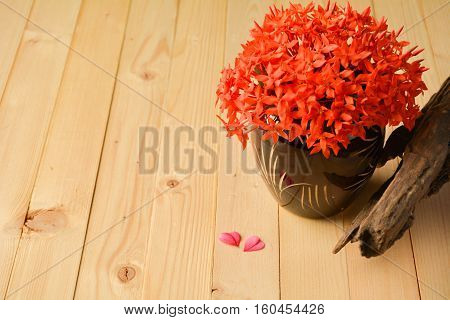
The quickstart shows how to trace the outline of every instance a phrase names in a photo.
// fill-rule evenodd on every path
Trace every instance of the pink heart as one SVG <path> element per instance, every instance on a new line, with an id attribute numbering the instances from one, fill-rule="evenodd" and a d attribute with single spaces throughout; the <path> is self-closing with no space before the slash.
<path id="1" fill-rule="evenodd" d="M 257 236 L 251 236 L 246 240 L 244 248 L 244 252 L 258 251 L 264 249 L 265 247 L 265 243 Z"/>
<path id="2" fill-rule="evenodd" d="M 219 240 L 224 243 L 230 245 L 238 247 L 240 243 L 241 237 L 239 233 L 234 231 L 229 233 L 226 232 L 219 235 Z"/>

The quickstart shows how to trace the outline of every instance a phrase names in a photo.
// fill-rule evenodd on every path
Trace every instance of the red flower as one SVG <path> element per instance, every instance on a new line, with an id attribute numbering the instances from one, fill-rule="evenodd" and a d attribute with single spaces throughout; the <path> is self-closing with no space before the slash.
<path id="1" fill-rule="evenodd" d="M 245 147 L 248 137 L 248 132 L 256 127 L 266 131 L 262 138 L 277 141 L 279 136 L 292 140 L 300 136 L 305 140 L 312 153 L 321 152 L 328 158 L 331 150 L 336 156 L 342 146 L 346 149 L 351 135 L 365 138 L 365 128 L 376 126 L 397 125 L 403 122 L 407 128 L 412 129 L 420 110 L 415 101 L 415 97 L 427 89 L 421 75 L 428 69 L 420 65 L 423 60 L 409 61 L 422 51 L 415 47 L 405 52 L 404 47 L 410 43 L 396 39 L 401 31 L 388 31 L 385 19 L 378 21 L 370 15 L 370 7 L 359 13 L 348 4 L 346 8 L 329 3 L 325 8 L 311 4 L 305 6 L 291 4 L 288 9 L 271 7 L 261 27 L 256 23 L 251 32 L 252 39 L 243 46 L 243 50 L 235 60 L 234 67 L 225 68 L 216 93 L 221 103 L 220 111 L 226 113 L 227 120 L 222 120 L 230 136 L 236 135 Z"/>

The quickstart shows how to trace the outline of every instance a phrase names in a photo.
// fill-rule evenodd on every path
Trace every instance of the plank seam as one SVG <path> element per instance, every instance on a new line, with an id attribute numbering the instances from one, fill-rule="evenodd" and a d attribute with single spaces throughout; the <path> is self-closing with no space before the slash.
<path id="1" fill-rule="evenodd" d="M 216 243 L 215 239 L 217 230 L 217 222 L 218 202 L 218 198 L 219 176 L 219 172 L 216 172 L 215 177 L 215 189 L 216 189 L 214 202 L 215 201 L 213 236 L 212 260 L 211 270 L 210 285 L 210 298 L 213 299 L 213 293 L 216 289 L 214 287 L 214 275 L 215 263 Z M 227 0 L 227 3 L 225 7 L 224 31 L 227 33 L 228 18 L 229 8 L 230 2 Z M 222 66 L 225 62 L 226 51 L 227 45 L 227 36 L 225 33 L 224 39 L 222 59 Z M 217 150 L 217 154 L 220 154 L 220 143 L 218 143 Z"/>
<path id="2" fill-rule="evenodd" d="M 426 34 L 426 39 L 430 48 L 432 56 L 433 57 L 432 62 L 436 71 L 436 74 L 439 79 L 439 68 L 438 70 L 436 60 L 435 58 L 436 54 L 435 54 L 430 35 L 427 22 L 427 18 L 436 13 L 441 9 L 445 7 L 445 5 L 440 7 L 436 10 L 431 13 L 430 15 L 426 16 L 424 10 L 423 5 L 418 4 L 419 10 L 418 10 L 421 14 L 421 18 L 420 22 L 415 24 L 409 28 L 407 29 L 405 33 L 417 25 L 421 23 L 423 23 L 425 32 Z M 446 5 L 449 3 L 447 1 Z M 443 81 L 446 79 L 444 78 L 445 79 L 441 81 Z"/>
<path id="3" fill-rule="evenodd" d="M 5 293 L 5 299 L 6 299 L 20 290 L 24 288 L 24 286 L 21 287 L 8 294 L 10 289 L 12 274 L 13 276 L 16 266 L 16 260 L 19 249 L 22 242 L 23 236 L 23 228 L 25 225 L 26 218 L 28 215 L 32 198 L 36 184 L 36 182 L 38 175 L 43 156 L 44 155 L 48 139 L 49 129 L 51 125 L 53 119 L 55 107 L 57 104 L 60 98 L 61 85 L 65 76 L 69 57 L 69 50 L 68 48 L 65 58 L 65 62 L 63 70 L 60 79 L 56 97 L 54 101 L 49 120 L 48 124 L 45 130 L 44 137 L 44 142 L 41 149 L 40 153 L 39 160 L 36 167 L 37 169 L 35 173 L 34 173 L 32 190 L 28 199 L 28 203 L 26 211 L 23 217 L 21 232 L 15 252 L 12 266 L 9 277 L 8 282 Z M 26 19 L 27 23 L 25 24 L 24 33 L 30 23 L 31 24 L 37 27 L 45 32 L 49 33 L 34 22 L 30 19 L 32 9 L 27 17 L 20 14 L 20 13 L 9 7 L 11 9 L 17 14 Z M 75 31 L 77 26 L 81 11 L 82 3 L 79 5 L 77 17 L 74 26 L 72 34 L 69 49 L 73 42 Z M 21 47 L 23 38 L 22 38 L 20 47 Z M 35 3 L 33 0 L 33 8 Z M 8 78 L 9 81 L 9 75 Z"/>
<path id="4" fill-rule="evenodd" d="M 349 248 L 346 246 L 344 250 L 345 250 L 345 261 L 346 265 L 345 270 L 346 268 L 347 283 L 348 295 L 348 299 L 351 300 L 352 298 L 350 284 L 350 272 L 349 267 L 348 252 Z M 345 216 L 346 215 L 342 214 L 342 226 L 345 230 Z"/>
<path id="5" fill-rule="evenodd" d="M 4 93 L 7 89 L 11 75 L 15 67 L 18 54 L 22 45 L 23 39 L 24 34 L 28 24 L 26 21 L 20 37 L 19 43 L 15 52 L 13 62 L 8 72 L 8 75 L 6 79 L 5 86 L 0 98 L 0 106 L 3 101 Z M 19 237 L 17 248 L 14 255 L 12 266 L 5 292 L 2 299 L 6 300 L 8 291 L 10 286 L 11 279 L 18 251 L 18 248 L 20 244 L 20 240 L 23 232 L 23 227 L 21 233 Z M 30 17 L 34 7 L 35 1 L 33 0 L 27 15 L 26 18 Z M 29 208 L 29 203 L 26 211 L 28 212 Z M 7 8 L 12 9 L 6 5 L 2 2 Z M 13 12 L 17 14 L 17 12 L 13 10 Z"/>
<path id="6" fill-rule="evenodd" d="M 88 217 L 86 224 L 83 245 L 81 248 L 81 254 L 79 262 L 75 284 L 72 299 L 74 300 L 76 295 L 81 268 L 82 263 L 84 254 L 84 250 L 86 246 L 86 242 L 92 211 L 94 201 L 97 188 L 97 184 L 102 161 L 104 148 L 107 136 L 111 113 L 113 103 L 117 86 L 118 79 L 117 79 L 121 61 L 125 41 L 127 32 L 129 19 L 130 11 L 132 0 L 130 0 L 128 4 L 128 8 L 127 15 L 125 23 L 125 27 L 123 31 L 121 46 L 118 58 L 118 62 L 116 68 L 114 76 L 114 86 L 112 91 L 110 100 L 107 120 L 103 137 L 103 140 L 100 152 L 100 158 L 98 162 L 96 175 L 93 192 L 92 193 Z"/>
<path id="7" fill-rule="evenodd" d="M 418 25 L 423 23 L 426 36 L 426 41 L 431 51 L 432 58 L 430 62 L 433 66 L 436 71 L 435 77 L 439 78 L 439 68 L 437 67 L 436 56 L 432 43 L 428 26 L 427 19 L 445 7 L 450 3 L 449 0 L 442 5 L 432 11 L 430 14 L 426 15 L 422 3 L 417 2 L 418 11 L 421 15 L 421 19 L 410 26 L 408 28 L 405 32 L 405 34 Z M 418 265 L 416 261 L 416 254 L 414 248 L 413 242 L 413 238 L 414 238 L 412 229 L 408 229 L 415 270 L 416 279 L 418 288 L 419 298 L 422 299 L 422 290 L 424 290 L 423 285 L 429 289 L 443 298 L 448 299 L 445 295 L 440 292 L 421 280 L 419 279 L 419 275 Z"/>
<path id="8" fill-rule="evenodd" d="M 174 25 L 174 30 L 172 34 L 171 48 L 169 58 L 168 70 L 169 70 L 165 84 L 166 94 L 167 92 L 172 75 L 172 64 L 174 53 L 174 47 L 177 29 L 178 21 L 179 16 L 180 0 L 177 0 Z M 146 247 L 144 259 L 144 270 L 146 269 L 147 263 L 147 259 L 148 253 L 150 249 L 149 242 L 151 238 L 153 218 L 153 210 L 155 204 L 151 203 L 150 212 L 150 219 L 149 223 L 150 225 L 146 240 L 147 247 Z M 164 133 L 159 138 L 158 144 L 158 148 L 160 148 L 164 141 Z M 155 186 L 157 181 L 158 173 L 156 172 L 153 177 L 153 182 Z M 164 115 L 162 113 L 159 122 L 160 130 L 163 122 Z M 163 102 L 163 107 L 166 103 L 167 95 L 164 95 Z M 147 273 L 144 273 L 143 282 L 145 284 L 147 276 Z M 158 198 L 160 194 L 164 193 L 156 194 L 156 187 L 154 194 L 155 194 L 154 199 Z M 141 298 L 145 299 L 144 295 L 144 291 L 142 288 L 141 294 Z M 189 178 L 192 174 L 183 179 L 182 179 L 183 180 Z M 157 160 L 159 163 L 159 155 Z M 191 128 L 193 127 L 187 126 Z"/>
<path id="9" fill-rule="evenodd" d="M 419 299 L 422 300 L 421 292 L 420 287 L 420 286 L 417 269 L 417 265 L 415 257 L 413 242 L 410 229 L 409 231 L 408 229 L 408 234 L 410 239 L 411 247 L 411 249 L 413 257 L 415 271 L 417 287 L 418 292 L 419 296 Z"/>

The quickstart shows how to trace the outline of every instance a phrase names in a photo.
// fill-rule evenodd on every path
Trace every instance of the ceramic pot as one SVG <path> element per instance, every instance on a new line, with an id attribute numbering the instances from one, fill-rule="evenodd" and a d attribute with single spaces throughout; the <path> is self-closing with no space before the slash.
<path id="1" fill-rule="evenodd" d="M 265 183 L 279 204 L 290 211 L 305 217 L 314 218 L 321 218 L 335 215 L 346 208 L 372 175 L 376 167 L 376 163 L 382 149 L 384 140 L 384 130 L 375 127 L 366 130 L 366 139 L 352 138 L 347 149 L 342 149 L 337 156 L 332 155 L 327 159 L 320 153 L 310 155 L 306 146 L 298 139 L 291 142 L 281 138 L 276 144 L 269 140 L 262 140 L 263 131 L 258 129 L 253 131 L 250 137 L 254 149 L 258 167 Z"/>

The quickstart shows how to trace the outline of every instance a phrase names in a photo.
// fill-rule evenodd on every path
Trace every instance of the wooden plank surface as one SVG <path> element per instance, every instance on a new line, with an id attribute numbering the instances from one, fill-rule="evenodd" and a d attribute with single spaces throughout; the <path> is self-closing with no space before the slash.
<path id="1" fill-rule="evenodd" d="M 338 240 L 342 232 L 342 216 L 339 215 L 328 220 L 313 220 L 300 217 L 280 207 L 280 282 L 282 299 L 349 299 L 349 288 L 347 274 L 347 263 L 344 251 L 335 255 L 331 254 L 331 248 Z"/>
<path id="2" fill-rule="evenodd" d="M 449 247 L 450 239 L 450 222 L 449 218 L 450 196 L 450 188 L 447 184 L 438 194 L 426 200 L 419 204 L 416 210 L 417 217 L 413 227 L 411 233 L 420 288 L 421 299 L 449 299 L 450 295 L 450 251 Z"/>
<path id="3" fill-rule="evenodd" d="M 396 245 L 383 255 L 375 258 L 367 259 L 361 257 L 358 244 L 350 244 L 346 246 L 350 299 L 419 299 L 419 293 L 416 276 L 413 253 L 410 239 L 408 234 L 395 244 Z M 394 172 L 398 164 L 396 161 L 391 161 L 384 167 L 377 170 L 363 192 L 349 208 L 344 211 L 344 226 L 348 228 L 356 214 L 367 202 L 370 197 Z"/>
<path id="4" fill-rule="evenodd" d="M 326 220 L 308 220 L 279 208 L 257 173 L 251 147 L 243 153 L 237 140 L 226 140 L 215 115 L 215 91 L 222 67 L 231 62 L 248 36 L 253 20 L 261 20 L 271 4 L 289 6 L 288 0 L 151 0 L 65 0 L 0 0 L 0 9 L 0 140 L 0 298 L 151 299 L 448 299 L 450 295 L 450 269 L 449 186 L 418 205 L 413 228 L 383 256 L 369 260 L 360 257 L 357 244 L 349 245 L 336 256 L 330 250 L 374 189 L 393 172 L 399 161 L 393 161 L 377 172 L 367 188 L 344 213 Z M 450 39 L 443 29 L 450 13 L 450 3 L 446 0 L 364 0 L 350 2 L 358 10 L 371 6 L 376 18 L 387 17 L 390 28 L 406 27 L 401 37 L 426 49 L 420 56 L 430 70 L 423 76 L 429 90 L 417 100 L 422 106 L 450 74 Z M 217 241 L 219 233 L 238 230 L 243 237 L 241 248 L 229 247 Z M 244 239 L 253 234 L 261 236 L 267 245 L 263 251 L 248 253 L 242 251 Z M 68 51 L 70 44 L 76 51 Z M 326 5 L 326 0 L 315 1 Z"/>
<path id="5" fill-rule="evenodd" d="M 114 86 L 115 76 L 123 38 L 129 4 L 127 0 L 98 0 L 85 2 L 82 6 L 67 62 L 45 147 L 39 169 L 14 265 L 7 296 L 16 299 L 53 299 L 60 298 L 71 299 L 74 293 L 89 214 Z"/>
<path id="6" fill-rule="evenodd" d="M 214 164 L 214 160 L 205 148 L 201 147 L 199 139 L 203 128 L 210 127 L 213 131 L 219 127 L 213 106 L 215 99 L 215 91 L 223 61 L 225 37 L 226 1 L 180 1 L 179 8 L 167 98 L 166 109 L 172 116 L 164 115 L 162 127 L 167 127 L 169 135 L 164 136 L 161 145 L 168 146 L 168 151 L 160 154 L 155 197 L 165 191 L 153 203 L 153 208 L 148 250 L 146 259 L 143 297 L 149 299 L 210 299 L 212 289 L 212 273 L 217 181 L 216 171 L 206 173 L 202 169 Z M 176 128 L 180 127 L 180 120 L 186 124 L 184 136 L 192 133 L 195 140 L 177 139 Z M 195 160 L 192 170 L 177 170 L 177 164 L 183 169 L 188 163 L 185 151 L 192 152 Z M 218 145 L 209 134 L 203 141 L 213 152 L 217 152 Z M 173 186 L 173 190 L 166 192 L 168 185 Z M 202 157 L 207 164 L 201 165 Z"/>
<path id="7" fill-rule="evenodd" d="M 26 19 L 23 17 L 28 17 L 34 0 L 4 0 L 0 5 L 0 30 L 2 30 L 0 37 L 0 98 L 2 95 L 18 49 L 24 30 L 26 23 Z"/>
<path id="8" fill-rule="evenodd" d="M 220 142 L 220 149 L 216 217 L 216 243 L 214 251 L 213 293 L 213 299 L 279 299 L 280 295 L 279 284 L 279 253 L 278 230 L 278 206 L 263 183 L 262 178 L 257 174 L 253 151 L 250 145 L 243 153 L 241 144 L 235 139 L 225 138 L 225 131 L 221 131 L 219 136 Z M 269 6 L 271 1 L 249 1 L 233 0 L 228 2 L 225 59 L 225 64 L 234 63 L 234 58 L 242 49 L 240 44 L 245 42 L 249 36 L 249 29 L 254 26 L 253 20 L 261 21 Z M 244 253 L 241 248 L 229 247 L 217 242 L 217 238 L 221 232 L 229 232 L 235 230 L 241 233 L 243 244 L 246 237 L 256 234 L 260 236 L 266 244 L 265 250 L 255 253 Z"/>
<path id="9" fill-rule="evenodd" d="M 142 288 L 147 240 L 151 222 L 150 203 L 155 194 L 155 174 L 144 172 L 155 167 L 155 160 L 151 154 L 141 159 L 138 148 L 145 148 L 153 143 L 157 145 L 160 141 L 150 134 L 139 138 L 139 128 L 153 128 L 159 130 L 162 112 L 158 107 L 164 108 L 169 74 L 173 37 L 177 12 L 177 1 L 158 1 L 134 0 L 131 5 L 127 29 L 117 82 L 91 215 L 86 243 L 76 294 L 76 299 L 139 299 L 142 294 Z M 131 280 L 122 276 L 126 269 L 134 274 Z"/>
<path id="10" fill-rule="evenodd" d="M 2 146 L 0 157 L 0 228 L 2 231 L 0 245 L 0 296 L 5 297 L 10 275 L 28 207 L 43 147 L 65 64 L 68 48 L 59 42 L 70 43 L 80 5 L 80 0 L 70 0 L 62 2 L 55 0 L 36 0 L 30 18 L 34 23 L 28 21 L 22 40 L 9 80 L 0 105 L 0 142 Z M 46 81 L 41 81 L 44 74 Z"/>

